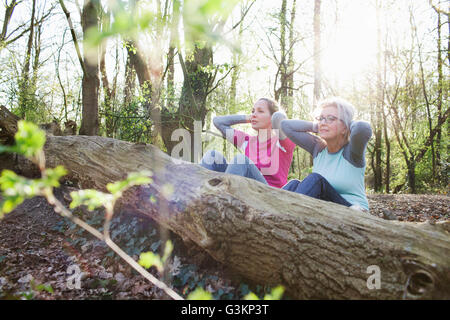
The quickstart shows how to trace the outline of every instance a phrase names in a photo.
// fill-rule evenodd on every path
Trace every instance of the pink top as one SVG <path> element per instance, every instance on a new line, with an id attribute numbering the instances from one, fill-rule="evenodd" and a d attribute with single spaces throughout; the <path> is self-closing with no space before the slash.
<path id="1" fill-rule="evenodd" d="M 274 187 L 281 188 L 287 183 L 287 178 L 293 155 L 293 151 L 296 145 L 288 137 L 283 140 L 279 140 L 277 134 L 263 143 L 259 143 L 258 136 L 252 136 L 234 128 L 234 145 L 245 150 L 245 154 L 257 167 L 261 172 L 269 185 Z"/>

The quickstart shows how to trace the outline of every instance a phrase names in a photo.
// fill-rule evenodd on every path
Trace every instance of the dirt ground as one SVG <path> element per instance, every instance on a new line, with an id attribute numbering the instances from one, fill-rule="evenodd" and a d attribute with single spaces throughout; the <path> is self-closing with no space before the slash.
<path id="1" fill-rule="evenodd" d="M 43 198 L 37 197 L 26 201 L 11 213 L 6 215 L 0 222 L 0 299 L 169 299 L 166 295 L 147 281 L 133 270 L 102 243 L 55 213 Z M 161 229 L 149 220 L 120 212 L 114 218 L 111 229 L 112 239 L 136 260 L 141 252 L 161 250 L 165 243 L 160 239 L 168 234 L 175 247 L 170 260 L 166 267 L 167 273 L 162 275 L 152 268 L 151 272 L 171 285 L 178 293 L 185 296 L 196 287 L 200 286 L 213 293 L 214 299 L 240 299 L 251 290 L 261 297 L 270 288 L 248 283 L 234 274 L 224 266 L 214 261 L 205 253 L 191 244 L 187 246 L 176 235 Z M 371 213 L 384 219 L 415 222 L 450 220 L 450 198 L 446 195 L 408 195 L 368 195 Z M 75 213 L 95 227 L 102 228 L 102 212 L 89 212 L 81 210 Z M 58 198 L 68 203 L 68 190 L 57 190 Z"/>

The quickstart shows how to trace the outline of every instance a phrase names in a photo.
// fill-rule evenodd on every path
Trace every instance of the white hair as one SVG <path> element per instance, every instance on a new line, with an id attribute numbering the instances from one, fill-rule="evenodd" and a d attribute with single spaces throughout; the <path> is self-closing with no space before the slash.
<path id="1" fill-rule="evenodd" d="M 355 107 L 349 102 L 342 98 L 338 97 L 332 97 L 323 100 L 319 102 L 318 107 L 314 113 L 318 115 L 323 108 L 329 106 L 333 106 L 337 108 L 338 114 L 339 119 L 343 121 L 346 126 L 350 129 L 350 125 L 353 119 L 355 112 Z"/>

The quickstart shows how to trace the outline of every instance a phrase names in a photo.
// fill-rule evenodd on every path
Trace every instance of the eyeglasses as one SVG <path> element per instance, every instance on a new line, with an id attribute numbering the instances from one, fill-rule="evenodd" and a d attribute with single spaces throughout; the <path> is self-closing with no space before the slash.
<path id="1" fill-rule="evenodd" d="M 325 120 L 326 123 L 331 123 L 338 119 L 338 118 L 332 115 L 329 115 L 325 117 L 323 116 L 319 116 L 315 118 L 319 123 L 323 121 L 321 120 Z"/>

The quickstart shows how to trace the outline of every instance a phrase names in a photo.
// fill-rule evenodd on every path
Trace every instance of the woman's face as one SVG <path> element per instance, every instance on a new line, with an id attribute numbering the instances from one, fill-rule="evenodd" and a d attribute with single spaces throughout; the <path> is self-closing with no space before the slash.
<path id="1" fill-rule="evenodd" d="M 271 129 L 271 118 L 272 116 L 270 112 L 266 102 L 263 100 L 258 100 L 254 105 L 252 110 L 251 117 L 251 122 L 252 128 L 256 130 L 265 129 Z"/>
<path id="2" fill-rule="evenodd" d="M 319 121 L 318 129 L 319 131 L 319 136 L 326 141 L 330 141 L 344 137 L 346 133 L 347 129 L 346 125 L 339 119 L 338 111 L 335 106 L 327 106 L 321 109 L 320 117 L 328 119 L 329 120 L 323 120 Z"/>

